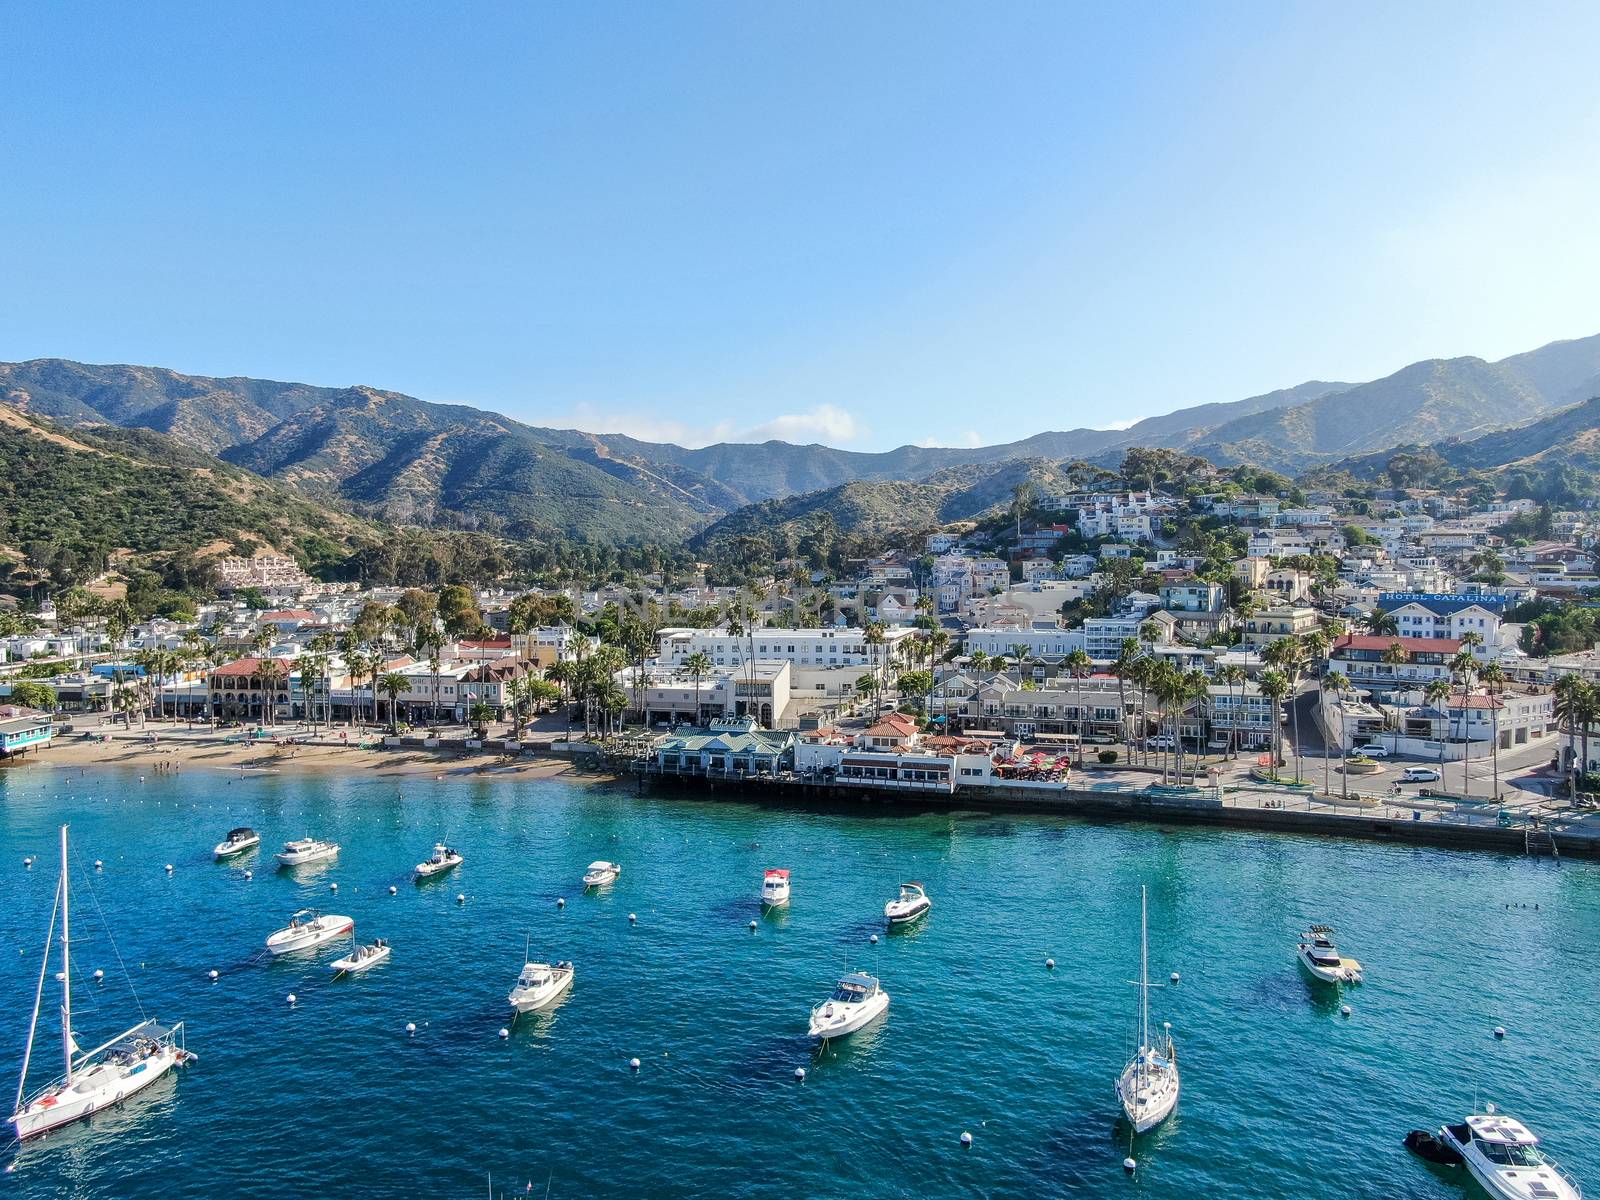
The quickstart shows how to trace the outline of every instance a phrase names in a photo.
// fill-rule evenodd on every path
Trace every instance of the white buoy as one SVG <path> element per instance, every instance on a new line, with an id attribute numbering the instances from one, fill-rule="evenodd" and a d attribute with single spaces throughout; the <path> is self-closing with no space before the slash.
<path id="1" fill-rule="evenodd" d="M 416 1029 L 416 1025 L 413 1023 L 406 1023 L 405 1030 L 409 1036 L 414 1036 Z"/>
<path id="2" fill-rule="evenodd" d="M 253 880 L 253 871 L 249 870 L 245 870 L 244 877 L 248 880 Z"/>
<path id="3" fill-rule="evenodd" d="M 870 936 L 870 943 L 876 945 L 879 940 L 879 936 L 875 933 Z"/>
<path id="4" fill-rule="evenodd" d="M 104 971 L 101 969 L 96 969 L 93 973 L 93 979 L 97 982 L 103 981 L 104 975 Z"/>
<path id="5" fill-rule="evenodd" d="M 213 969 L 208 972 L 208 978 L 213 982 L 217 981 L 219 977 L 219 971 Z"/>
<path id="6" fill-rule="evenodd" d="M 559 908 L 564 908 L 565 904 L 565 898 L 558 898 L 555 905 Z"/>
<path id="7" fill-rule="evenodd" d="M 967 1131 L 963 1131 L 960 1136 L 960 1144 L 964 1147 L 971 1147 L 973 1139 L 971 1133 Z"/>
<path id="8" fill-rule="evenodd" d="M 1052 957 L 1045 960 L 1045 965 L 1047 970 L 1053 970 L 1055 966 L 1055 961 Z"/>
<path id="9" fill-rule="evenodd" d="M 170 875 L 174 870 L 173 864 L 169 863 L 165 865 L 165 871 Z"/>
<path id="10" fill-rule="evenodd" d="M 464 893 L 458 893 L 456 900 L 458 904 L 464 904 L 466 899 Z"/>
<path id="11" fill-rule="evenodd" d="M 1502 1026 L 1496 1026 L 1493 1031 L 1493 1036 L 1497 1039 L 1503 1039 L 1506 1035 L 1506 1029 Z"/>
<path id="12" fill-rule="evenodd" d="M 507 1039 L 509 1036 L 509 1028 L 502 1027 L 498 1032 L 498 1036 L 502 1039 Z"/>
<path id="13" fill-rule="evenodd" d="M 1177 984 L 1180 980 L 1180 974 L 1175 971 L 1170 974 L 1170 983 Z"/>
<path id="14" fill-rule="evenodd" d="M 628 920 L 630 924 L 636 923 L 637 919 L 636 913 L 628 913 Z"/>
<path id="15" fill-rule="evenodd" d="M 391 885 L 388 890 L 390 895 L 397 895 L 397 886 Z"/>
<path id="16" fill-rule="evenodd" d="M 337 882 L 333 882 L 329 885 L 332 892 L 337 892 L 339 886 Z"/>
<path id="17" fill-rule="evenodd" d="M 287 1001 L 290 1005 L 294 1005 L 298 999 L 294 993 L 290 993 L 287 997 Z"/>
<path id="18" fill-rule="evenodd" d="M 1340 1012 L 1342 1016 L 1349 1017 L 1352 1012 L 1351 1006 L 1347 1004 L 1341 1006 Z"/>
<path id="19" fill-rule="evenodd" d="M 751 932 L 755 932 L 758 927 L 758 922 L 753 918 L 749 923 L 748 927 Z"/>
<path id="20" fill-rule="evenodd" d="M 803 1082 L 806 1077 L 806 1070 L 802 1067 L 796 1067 L 794 1074 L 794 1078 L 798 1081 Z"/>
<path id="21" fill-rule="evenodd" d="M 1136 1171 L 1137 1163 L 1133 1157 L 1129 1156 L 1123 1160 L 1123 1166 L 1124 1170 L 1130 1173 Z"/>
<path id="22" fill-rule="evenodd" d="M 103 864 L 102 860 L 96 859 L 93 865 L 95 870 L 103 870 Z"/>
<path id="23" fill-rule="evenodd" d="M 640 1070 L 641 1066 L 641 1059 L 634 1057 L 630 1059 L 629 1065 L 631 1069 L 636 1072 Z"/>

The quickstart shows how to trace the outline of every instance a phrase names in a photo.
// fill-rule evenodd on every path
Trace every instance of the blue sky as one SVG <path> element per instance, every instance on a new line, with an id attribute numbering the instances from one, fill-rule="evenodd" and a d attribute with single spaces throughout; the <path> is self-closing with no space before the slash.
<path id="1" fill-rule="evenodd" d="M 1238 398 L 1308 379 L 1373 379 L 1423 356 L 1502 355 L 1600 330 L 1600 70 L 1600 5 L 1173 5 L 753 3 L 8 5 L 0 15 L 0 272 L 0 359 L 56 356 L 341 385 L 359 382 L 496 409 L 530 421 L 690 442 L 775 436 L 861 448 L 1008 440 L 1044 429 L 1115 425 L 1189 404 Z"/>

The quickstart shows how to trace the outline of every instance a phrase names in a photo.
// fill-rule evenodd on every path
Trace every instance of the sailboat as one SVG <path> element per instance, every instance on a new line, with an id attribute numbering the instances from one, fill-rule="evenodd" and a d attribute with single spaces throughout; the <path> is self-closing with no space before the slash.
<path id="1" fill-rule="evenodd" d="M 73 1035 L 71 1001 L 70 891 L 68 867 L 68 829 L 64 824 L 60 829 L 61 868 L 46 946 L 40 971 L 16 1099 L 10 1122 L 19 1140 L 34 1137 L 118 1103 L 156 1081 L 174 1067 L 196 1059 L 182 1044 L 183 1023 L 167 1028 L 147 1019 L 88 1052 L 81 1050 Z M 30 1095 L 25 1092 L 49 964 L 49 948 L 54 939 L 58 915 L 61 929 L 61 1010 L 64 1074 L 46 1087 Z"/>
<path id="2" fill-rule="evenodd" d="M 1124 1068 L 1117 1082 L 1117 1092 L 1124 1111 L 1136 1134 L 1148 1131 L 1167 1117 L 1176 1105 L 1180 1088 L 1179 1073 L 1169 1024 L 1163 1025 L 1163 1038 L 1153 1041 L 1150 1034 L 1149 1000 L 1148 941 L 1146 888 L 1141 887 L 1141 977 L 1135 985 L 1140 989 L 1139 1025 L 1139 1043 L 1136 1053 Z"/>

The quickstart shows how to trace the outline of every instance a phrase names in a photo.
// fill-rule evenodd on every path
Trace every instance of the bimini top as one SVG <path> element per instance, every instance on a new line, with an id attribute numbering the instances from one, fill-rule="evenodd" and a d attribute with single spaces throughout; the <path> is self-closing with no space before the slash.
<path id="1" fill-rule="evenodd" d="M 237 841 L 256 836 L 255 832 L 252 828 L 246 827 L 239 827 L 229 831 L 227 838 L 228 841 Z"/>
<path id="2" fill-rule="evenodd" d="M 839 988 L 859 988 L 869 992 L 878 988 L 880 982 L 874 977 L 858 973 L 851 973 L 842 977 L 839 981 Z"/>
<path id="3" fill-rule="evenodd" d="M 790 875 L 789 869 L 770 868 L 765 871 L 765 878 L 777 878 L 788 879 Z"/>
<path id="4" fill-rule="evenodd" d="M 1527 1146 L 1537 1145 L 1539 1140 L 1529 1129 L 1518 1120 L 1495 1113 L 1469 1115 L 1467 1124 L 1475 1138 L 1487 1142 L 1506 1145 Z"/>

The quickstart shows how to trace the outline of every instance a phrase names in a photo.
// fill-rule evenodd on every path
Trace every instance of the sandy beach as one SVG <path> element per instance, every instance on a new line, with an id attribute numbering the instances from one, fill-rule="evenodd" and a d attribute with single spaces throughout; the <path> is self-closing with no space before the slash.
<path id="1" fill-rule="evenodd" d="M 138 768 L 143 773 L 317 774 L 322 773 L 362 773 L 386 778 L 449 777 L 473 776 L 530 779 L 561 777 L 574 781 L 606 781 L 608 775 L 579 771 L 561 757 L 546 755 L 509 758 L 493 751 L 434 750 L 411 747 L 357 746 L 354 736 L 348 745 L 323 733 L 313 740 L 299 730 L 292 734 L 297 744 L 274 744 L 271 740 L 243 741 L 237 730 L 225 732 L 166 725 L 134 726 L 130 732 L 117 727 L 94 731 L 92 739 L 67 734 L 42 751 L 12 763 L 8 770 L 67 770 L 104 766 Z"/>

